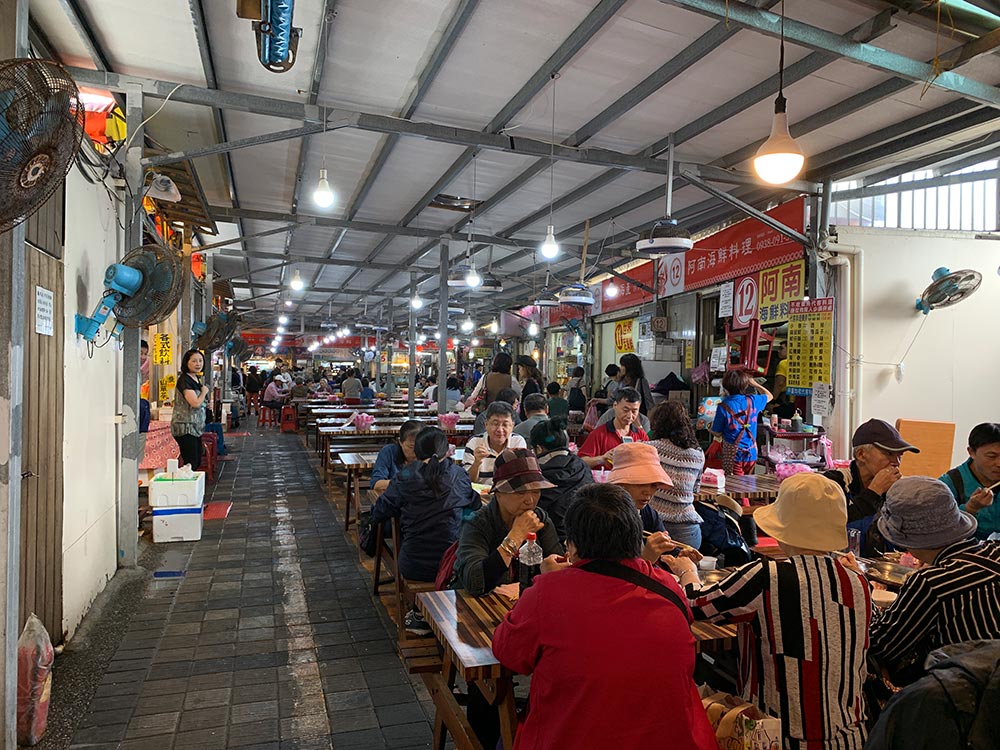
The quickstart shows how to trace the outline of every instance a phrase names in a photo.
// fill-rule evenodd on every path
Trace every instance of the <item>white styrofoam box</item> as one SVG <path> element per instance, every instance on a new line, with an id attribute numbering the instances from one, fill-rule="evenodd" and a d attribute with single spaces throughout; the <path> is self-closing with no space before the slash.
<path id="1" fill-rule="evenodd" d="M 153 518 L 152 526 L 154 543 L 182 541 L 196 541 L 201 539 L 203 522 L 202 505 L 187 506 L 155 507 L 152 512 Z"/>
<path id="2" fill-rule="evenodd" d="M 160 421 L 170 422 L 172 419 L 172 406 L 161 406 L 158 410 L 156 416 L 157 420 Z"/>
<path id="3" fill-rule="evenodd" d="M 192 506 L 196 505 L 200 507 L 204 500 L 205 488 L 205 472 L 194 472 L 195 477 L 191 479 L 178 479 L 166 481 L 159 480 L 170 476 L 166 473 L 159 473 L 155 475 L 149 485 L 149 504 L 154 507 Z"/>

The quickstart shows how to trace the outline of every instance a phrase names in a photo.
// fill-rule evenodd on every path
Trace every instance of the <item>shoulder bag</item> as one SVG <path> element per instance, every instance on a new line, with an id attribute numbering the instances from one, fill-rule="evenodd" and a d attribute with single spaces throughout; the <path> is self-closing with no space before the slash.
<path id="1" fill-rule="evenodd" d="M 617 562 L 596 559 L 579 566 L 580 570 L 623 580 L 648 590 L 659 595 L 673 604 L 681 611 L 689 625 L 693 622 L 693 618 L 688 607 L 676 593 L 660 582 L 634 569 Z"/>

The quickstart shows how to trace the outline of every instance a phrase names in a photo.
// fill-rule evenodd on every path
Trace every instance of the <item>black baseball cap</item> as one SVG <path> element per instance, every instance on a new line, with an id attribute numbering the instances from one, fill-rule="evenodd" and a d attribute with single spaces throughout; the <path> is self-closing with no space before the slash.
<path id="1" fill-rule="evenodd" d="M 855 432 L 852 439 L 852 447 L 855 448 L 866 445 L 874 445 L 887 451 L 894 452 L 908 452 L 920 453 L 919 449 L 903 440 L 899 432 L 891 424 L 879 419 L 871 419 L 859 427 Z"/>

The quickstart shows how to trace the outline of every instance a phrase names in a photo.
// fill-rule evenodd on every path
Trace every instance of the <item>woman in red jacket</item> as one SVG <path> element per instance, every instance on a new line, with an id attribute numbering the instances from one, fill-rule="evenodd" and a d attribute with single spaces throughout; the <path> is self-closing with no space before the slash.
<path id="1" fill-rule="evenodd" d="M 699 750 L 717 750 L 718 745 L 694 684 L 695 642 L 690 630 L 691 612 L 675 579 L 641 559 L 642 528 L 632 500 L 623 488 L 608 484 L 594 484 L 582 488 L 566 514 L 567 558 L 563 568 L 540 575 L 493 634 L 493 652 L 501 663 L 516 673 L 531 674 L 530 711 L 516 738 L 515 749 L 587 748 Z"/>

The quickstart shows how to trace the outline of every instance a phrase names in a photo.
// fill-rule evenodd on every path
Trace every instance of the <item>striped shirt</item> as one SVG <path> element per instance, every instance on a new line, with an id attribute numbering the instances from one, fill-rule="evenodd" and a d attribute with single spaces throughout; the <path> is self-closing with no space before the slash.
<path id="1" fill-rule="evenodd" d="M 939 553 L 932 566 L 916 571 L 903 585 L 896 601 L 874 620 L 871 636 L 871 654 L 884 666 L 896 671 L 914 662 L 922 663 L 929 652 L 943 645 L 981 639 L 1000 639 L 1000 544 L 969 539 L 950 545 Z"/>
<path id="2" fill-rule="evenodd" d="M 866 673 L 865 663 L 871 607 L 868 585 L 862 577 L 827 556 L 800 555 L 781 561 L 763 559 L 747 564 L 717 584 L 698 589 L 689 587 L 687 592 L 695 617 L 718 623 L 739 623 L 740 685 L 744 698 L 781 719 L 784 750 L 861 750 L 865 739 L 862 686 Z"/>
<path id="3" fill-rule="evenodd" d="M 672 481 L 673 486 L 659 490 L 656 495 L 656 507 L 666 523 L 690 523 L 699 524 L 703 521 L 693 507 L 695 493 L 699 490 L 705 462 L 704 454 L 700 448 L 682 448 L 667 439 L 651 440 L 659 455 L 661 465 Z"/>

